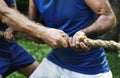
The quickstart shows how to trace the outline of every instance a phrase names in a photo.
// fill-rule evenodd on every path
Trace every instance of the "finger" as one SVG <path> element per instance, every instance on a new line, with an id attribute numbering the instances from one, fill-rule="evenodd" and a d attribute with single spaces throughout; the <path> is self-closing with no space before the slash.
<path id="1" fill-rule="evenodd" d="M 80 48 L 79 43 L 81 40 L 80 41 L 80 36 L 78 35 L 74 35 L 73 38 L 74 43 L 74 47 L 75 49 Z"/>
<path id="2" fill-rule="evenodd" d="M 73 40 L 75 41 L 75 44 L 79 45 L 80 39 L 80 37 L 75 35 Z"/>
<path id="3" fill-rule="evenodd" d="M 80 42 L 80 46 L 82 50 L 83 49 L 85 51 L 89 51 L 91 49 L 82 42 Z"/>
<path id="4" fill-rule="evenodd" d="M 62 46 L 58 43 L 54 42 L 53 42 L 52 47 L 55 48 Z"/>
<path id="5" fill-rule="evenodd" d="M 55 42 L 51 42 L 45 41 L 45 43 L 48 43 L 46 44 L 52 48 L 57 48 L 56 43 Z"/>
<path id="6" fill-rule="evenodd" d="M 76 39 L 77 41 L 76 36 L 73 36 L 71 43 L 71 47 L 74 48 L 76 48 L 77 44 L 76 46 Z"/>
<path id="7" fill-rule="evenodd" d="M 5 38 L 7 41 L 11 41 L 15 40 L 14 36 L 8 32 L 5 33 Z"/>
<path id="8" fill-rule="evenodd" d="M 62 47 L 66 48 L 68 47 L 68 42 L 63 38 L 62 37 L 59 43 L 60 43 L 60 46 L 64 46 Z"/>
<path id="9" fill-rule="evenodd" d="M 76 48 L 80 48 L 81 50 L 81 46 L 79 46 L 81 42 L 81 44 L 83 49 L 87 50 L 89 47 L 84 44 L 83 42 L 86 37 L 87 36 L 84 36 L 80 37 L 76 37 Z"/>
<path id="10" fill-rule="evenodd" d="M 63 31 L 59 30 L 59 31 L 63 38 L 64 36 L 67 42 L 69 40 L 69 36 Z"/>
<path id="11" fill-rule="evenodd" d="M 77 51 L 81 50 L 80 46 L 78 44 L 74 45 L 74 43 L 73 38 L 70 38 L 69 41 L 70 46 L 75 50 Z"/>
<path id="12" fill-rule="evenodd" d="M 74 37 L 75 48 L 81 48 L 79 46 L 80 38 L 77 36 Z"/>
<path id="13" fill-rule="evenodd" d="M 74 42 L 73 37 L 71 37 L 70 41 L 70 45 L 73 49 L 75 47 L 75 43 Z"/>
<path id="14" fill-rule="evenodd" d="M 8 34 L 7 32 L 4 32 L 4 37 L 7 41 L 9 39 Z"/>
<path id="15" fill-rule="evenodd" d="M 80 44 L 76 44 L 75 47 L 77 50 L 79 48 L 80 49 L 82 48 L 78 45 Z"/>
<path id="16" fill-rule="evenodd" d="M 69 36 L 67 34 L 63 34 L 62 36 L 68 43 L 69 41 Z"/>

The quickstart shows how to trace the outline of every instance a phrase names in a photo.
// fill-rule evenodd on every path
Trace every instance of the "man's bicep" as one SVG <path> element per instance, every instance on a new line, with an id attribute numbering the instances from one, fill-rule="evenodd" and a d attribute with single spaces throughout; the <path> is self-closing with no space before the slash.
<path id="1" fill-rule="evenodd" d="M 86 3 L 96 14 L 100 15 L 105 14 L 112 13 L 112 10 L 108 1 L 109 0 L 85 0 Z"/>

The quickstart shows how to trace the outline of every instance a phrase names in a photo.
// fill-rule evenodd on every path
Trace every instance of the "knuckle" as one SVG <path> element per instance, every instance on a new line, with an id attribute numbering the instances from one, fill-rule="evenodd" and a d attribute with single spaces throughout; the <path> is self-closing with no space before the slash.
<path id="1" fill-rule="evenodd" d="M 53 43 L 54 47 L 58 46 L 59 45 L 55 42 Z"/>
<path id="2" fill-rule="evenodd" d="M 73 44 L 70 45 L 72 46 L 70 47 L 75 48 L 75 45 Z"/>

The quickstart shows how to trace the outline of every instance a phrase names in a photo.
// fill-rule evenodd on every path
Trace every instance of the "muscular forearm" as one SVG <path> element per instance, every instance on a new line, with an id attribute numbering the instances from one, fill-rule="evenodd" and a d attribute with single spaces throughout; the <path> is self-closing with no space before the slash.
<path id="1" fill-rule="evenodd" d="M 29 35 L 37 35 L 35 36 L 40 35 L 44 32 L 44 31 L 46 28 L 35 23 L 31 21 L 24 16 L 18 12 L 8 7 L 3 1 L 4 0 L 0 0 L 0 19 L 3 20 L 1 21 L 5 23 L 14 29 L 18 31 L 24 32 L 25 33 Z"/>
<path id="2" fill-rule="evenodd" d="M 109 14 L 107 15 L 102 15 L 91 25 L 86 28 L 81 30 L 81 31 L 85 32 L 85 33 L 88 37 L 95 36 L 101 34 L 102 34 L 107 31 L 114 27 L 116 23 L 116 19 L 114 14 Z"/>

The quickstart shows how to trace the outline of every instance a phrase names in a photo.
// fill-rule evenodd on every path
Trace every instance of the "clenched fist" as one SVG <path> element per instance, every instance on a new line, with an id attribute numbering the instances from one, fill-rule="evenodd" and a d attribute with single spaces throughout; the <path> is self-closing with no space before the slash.
<path id="1" fill-rule="evenodd" d="M 74 36 L 69 38 L 69 43 L 72 48 L 78 51 L 84 50 L 85 51 L 89 51 L 91 49 L 83 42 L 85 38 L 87 38 L 84 32 L 80 31 L 78 31 L 78 32 L 74 34 Z"/>
<path id="2" fill-rule="evenodd" d="M 68 46 L 68 40 L 69 38 L 67 34 L 61 30 L 50 28 L 48 28 L 47 31 L 46 31 L 43 33 L 42 33 L 41 37 L 44 41 L 46 43 L 53 48 L 62 47 L 63 47 L 67 48 Z"/>

